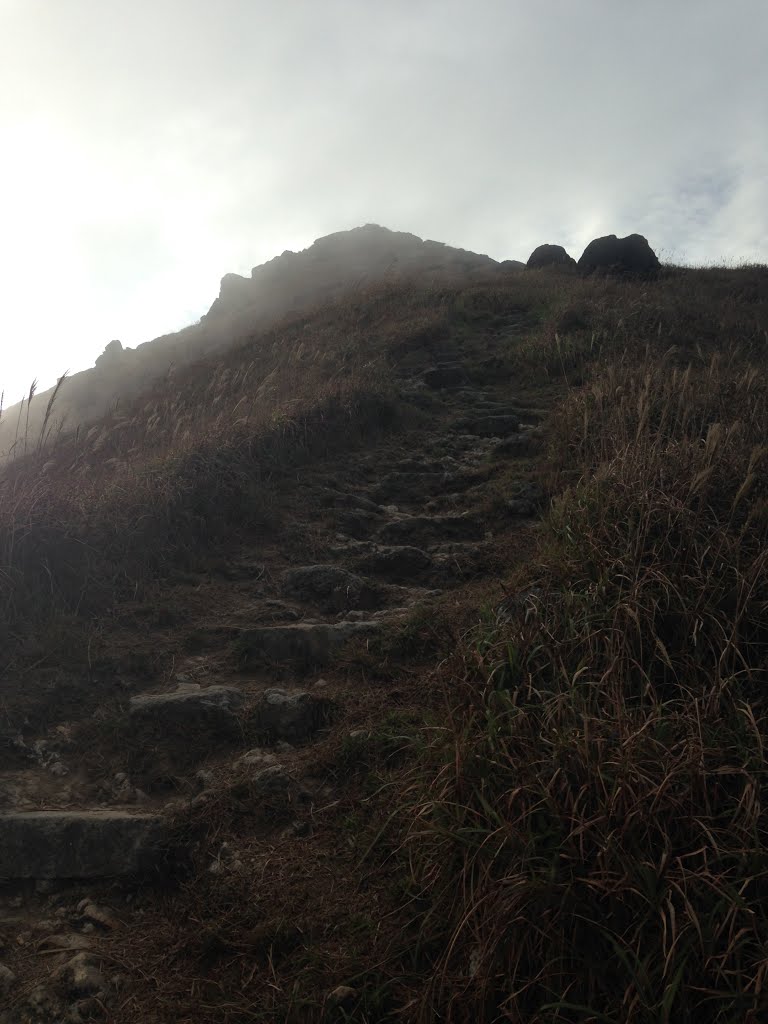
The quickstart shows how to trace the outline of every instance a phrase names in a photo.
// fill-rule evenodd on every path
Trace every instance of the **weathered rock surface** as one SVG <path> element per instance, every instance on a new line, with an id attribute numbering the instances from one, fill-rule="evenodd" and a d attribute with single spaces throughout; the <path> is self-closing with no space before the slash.
<path id="1" fill-rule="evenodd" d="M 48 879 L 117 877 L 137 874 L 149 870 L 159 861 L 167 836 L 162 817 L 148 814 L 132 814 L 117 810 L 91 810 L 11 812 L 0 814 L 0 878 L 14 879 L 31 878 Z"/>
<path id="2" fill-rule="evenodd" d="M 216 685 L 205 688 L 195 684 L 183 684 L 175 691 L 165 693 L 141 694 L 131 698 L 129 708 L 131 719 L 135 722 L 156 727 L 166 733 L 183 729 L 214 736 L 235 736 L 239 730 L 238 712 L 243 705 L 243 695 L 236 688 Z"/>
<path id="3" fill-rule="evenodd" d="M 293 743 L 305 741 L 315 733 L 317 729 L 328 721 L 332 708 L 331 702 L 304 691 L 291 691 L 278 688 L 272 688 L 267 690 L 252 712 L 249 728 L 269 742 L 281 740 Z"/>
<path id="4" fill-rule="evenodd" d="M 432 565 L 431 556 L 418 547 L 407 545 L 388 546 L 380 546 L 358 558 L 355 564 L 359 571 L 383 576 L 394 581 L 407 581 L 417 576 Z"/>
<path id="5" fill-rule="evenodd" d="M 287 570 L 282 576 L 281 587 L 283 595 L 308 603 L 312 603 L 328 612 L 342 612 L 353 609 L 371 609 L 380 607 L 382 598 L 380 590 L 353 573 L 334 565 L 314 565 Z"/>
<path id="6" fill-rule="evenodd" d="M 304 622 L 280 626 L 261 627 L 243 630 L 235 644 L 235 652 L 241 666 L 245 667 L 265 661 L 273 663 L 292 662 L 306 666 L 327 664 L 340 649 L 352 639 L 368 637 L 380 629 L 379 622 L 362 622 L 318 623 Z"/>
<path id="7" fill-rule="evenodd" d="M 578 261 L 578 268 L 583 273 L 588 274 L 598 271 L 622 274 L 648 274 L 660 269 L 660 262 L 644 236 L 637 234 L 632 234 L 621 239 L 614 235 L 604 236 L 591 241 Z"/>
<path id="8" fill-rule="evenodd" d="M 554 244 L 542 244 L 535 249 L 531 254 L 526 264 L 527 268 L 536 269 L 549 266 L 570 267 L 576 268 L 576 261 L 567 252 L 564 247 Z"/>
<path id="9" fill-rule="evenodd" d="M 388 523 L 378 531 L 378 539 L 387 544 L 403 543 L 418 546 L 448 540 L 479 540 L 484 536 L 485 528 L 478 520 L 469 516 L 447 515 L 430 517 L 426 516 L 413 516 Z"/>

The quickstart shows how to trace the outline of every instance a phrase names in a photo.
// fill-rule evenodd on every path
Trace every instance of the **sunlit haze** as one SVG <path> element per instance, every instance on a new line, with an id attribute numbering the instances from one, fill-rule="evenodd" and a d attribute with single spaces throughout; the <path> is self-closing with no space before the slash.
<path id="1" fill-rule="evenodd" d="M 763 0 L 650 0 L 632 5 L 605 0 L 394 0 L 385 4 L 343 0 L 0 0 L 0 124 L 3 146 L 0 199 L 0 383 L 8 402 L 18 399 L 35 376 L 45 388 L 63 371 L 89 367 L 111 338 L 131 347 L 196 320 L 211 305 L 224 272 L 244 272 L 287 249 L 301 249 L 323 234 L 371 221 L 505 259 L 525 259 L 539 242 L 563 243 L 576 258 L 591 237 L 609 232 L 645 234 L 662 259 L 691 262 L 768 261 L 768 7 Z"/>

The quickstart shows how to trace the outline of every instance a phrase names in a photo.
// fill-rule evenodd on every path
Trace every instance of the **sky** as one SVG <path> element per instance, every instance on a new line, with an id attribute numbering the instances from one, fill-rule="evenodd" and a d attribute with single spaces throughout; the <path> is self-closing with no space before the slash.
<path id="1" fill-rule="evenodd" d="M 287 249 L 300 250 L 324 234 L 372 222 L 504 259 L 525 259 L 540 242 L 564 244 L 574 257 L 597 235 L 643 233 L 663 260 L 693 264 L 768 260 L 768 2 L 760 0 L 475 0 L 38 0 L 0 0 L 0 386 L 9 402 L 19 399 L 33 378 L 48 387 L 62 371 L 87 368 L 113 337 L 130 347 L 198 320 L 216 296 L 223 273 L 243 273 Z"/>

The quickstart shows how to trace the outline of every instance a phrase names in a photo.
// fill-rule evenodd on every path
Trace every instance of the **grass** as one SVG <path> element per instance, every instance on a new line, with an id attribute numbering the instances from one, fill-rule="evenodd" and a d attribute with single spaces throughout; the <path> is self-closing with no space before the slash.
<path id="1" fill-rule="evenodd" d="M 420 926 L 441 947 L 419 1003 L 418 1020 L 548 1022 L 727 1022 L 763 1019 L 768 958 L 768 823 L 765 819 L 768 655 L 768 542 L 766 346 L 759 346 L 760 315 L 732 334 L 698 345 L 665 347 L 662 332 L 629 350 L 619 347 L 608 365 L 577 366 L 586 381 L 557 408 L 550 425 L 550 475 L 560 492 L 549 514 L 541 550 L 518 584 L 520 595 L 468 634 L 445 680 L 454 693 L 450 718 L 406 792 L 413 820 L 406 830 L 416 880 L 433 898 Z"/>
<path id="2" fill-rule="evenodd" d="M 474 383 L 500 379 L 558 401 L 549 414 L 538 474 L 552 500 L 522 568 L 507 571 L 464 592 L 462 610 L 444 627 L 417 611 L 377 655 L 376 673 L 414 697 L 405 715 L 358 713 L 362 731 L 331 741 L 324 769 L 341 787 L 337 802 L 317 819 L 317 842 L 280 857 L 244 841 L 251 872 L 236 877 L 201 874 L 148 906 L 154 1013 L 203 1012 L 211 1021 L 505 1021 L 514 1024 L 757 1024 L 768 1011 L 768 780 L 764 752 L 768 735 L 768 466 L 768 269 L 745 267 L 731 270 L 669 268 L 656 283 L 600 280 L 543 272 L 433 288 L 384 289 L 363 294 L 262 333 L 215 363 L 187 368 L 137 404 L 77 433 L 49 439 L 7 468 L 0 483 L 0 621 L 6 673 L 16 671 L 66 621 L 72 633 L 151 580 L 181 569 L 233 531 L 282 535 L 274 487 L 320 454 L 343 453 L 352 433 L 397 429 L 398 416 L 435 415 L 428 399 L 417 413 L 401 404 L 400 384 L 428 364 L 463 357 Z M 237 825 L 238 807 L 216 818 L 216 842 Z M 340 983 L 355 987 L 355 998 L 333 1005 L 327 993 Z"/>

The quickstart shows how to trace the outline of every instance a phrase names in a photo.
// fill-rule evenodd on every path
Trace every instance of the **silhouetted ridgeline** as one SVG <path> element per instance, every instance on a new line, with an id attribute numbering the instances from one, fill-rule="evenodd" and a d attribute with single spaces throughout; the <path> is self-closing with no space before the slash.
<path id="1" fill-rule="evenodd" d="M 500 264 L 489 257 L 370 224 L 347 231 L 337 232 L 315 241 L 308 249 L 298 253 L 289 251 L 253 269 L 250 278 L 228 273 L 221 281 L 220 295 L 199 323 L 127 350 L 117 341 L 110 342 L 94 368 L 73 375 L 64 382 L 56 399 L 53 424 L 65 421 L 67 428 L 96 419 L 118 401 L 135 397 L 172 367 L 188 363 L 209 352 L 235 344 L 254 331 L 293 312 L 300 312 L 382 279 L 397 281 L 404 278 L 435 279 L 484 273 L 497 268 L 503 271 L 522 269 L 524 265 L 512 260 Z M 37 441 L 53 389 L 34 396 L 29 415 L 29 436 Z M 0 453 L 6 453 L 14 441 L 19 414 L 19 405 L 7 409 L 0 424 Z M 22 410 L 21 433 L 26 429 L 26 410 Z"/>

